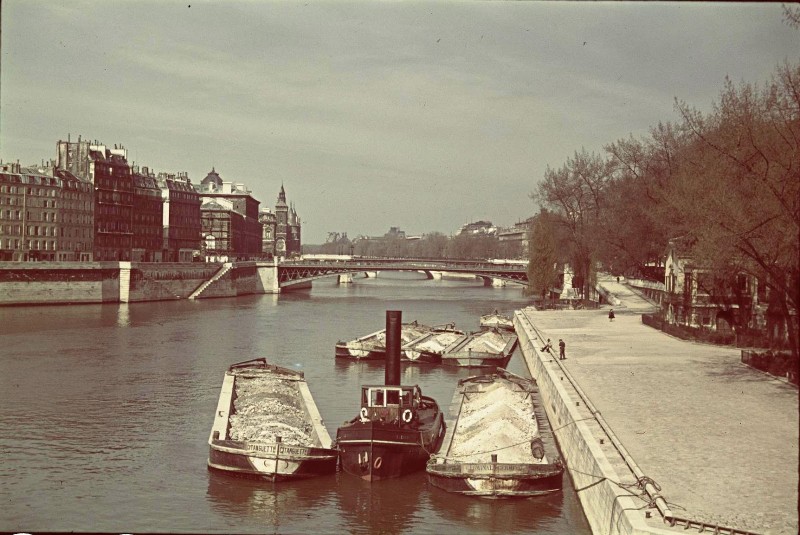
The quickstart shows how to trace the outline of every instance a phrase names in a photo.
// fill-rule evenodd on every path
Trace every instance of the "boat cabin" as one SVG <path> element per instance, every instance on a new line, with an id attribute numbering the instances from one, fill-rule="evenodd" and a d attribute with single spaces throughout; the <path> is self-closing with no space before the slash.
<path id="1" fill-rule="evenodd" d="M 417 386 L 379 385 L 362 387 L 360 416 L 362 420 L 379 420 L 387 422 L 395 421 L 408 423 L 412 421 L 418 409 L 421 398 L 421 389 Z"/>

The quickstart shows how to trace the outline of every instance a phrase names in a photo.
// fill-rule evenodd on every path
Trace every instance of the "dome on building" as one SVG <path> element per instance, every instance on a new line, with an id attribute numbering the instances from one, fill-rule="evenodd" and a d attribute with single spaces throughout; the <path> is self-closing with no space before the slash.
<path id="1" fill-rule="evenodd" d="M 212 190 L 221 189 L 223 182 L 220 176 L 213 167 L 211 171 L 201 182 L 202 189 L 207 190 L 205 191 Z"/>

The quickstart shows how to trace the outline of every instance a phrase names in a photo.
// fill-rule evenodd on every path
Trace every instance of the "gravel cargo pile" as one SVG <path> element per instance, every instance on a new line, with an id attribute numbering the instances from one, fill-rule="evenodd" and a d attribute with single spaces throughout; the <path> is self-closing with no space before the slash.
<path id="1" fill-rule="evenodd" d="M 463 350 L 471 350 L 476 352 L 497 353 L 501 352 L 505 347 L 507 340 L 499 333 L 491 332 L 491 331 L 474 338 Z"/>
<path id="2" fill-rule="evenodd" d="M 308 423 L 297 392 L 292 384 L 288 384 L 276 377 L 266 375 L 255 377 L 237 376 L 235 385 L 236 397 L 234 404 L 234 413 L 229 417 L 231 439 L 243 441 L 275 442 L 277 436 L 281 436 L 283 444 L 295 446 L 313 446 L 314 442 L 311 436 L 312 426 Z"/>
<path id="3" fill-rule="evenodd" d="M 358 349 L 369 347 L 380 348 L 385 348 L 386 344 L 386 331 L 384 330 L 377 334 L 372 338 L 361 341 L 355 340 L 346 343 L 346 347 Z M 401 331 L 401 345 L 404 345 L 420 337 L 430 331 L 430 327 L 422 325 L 403 325 Z"/>
<path id="4" fill-rule="evenodd" d="M 480 392 L 469 393 L 463 404 L 448 456 L 457 458 L 463 462 L 490 462 L 492 453 L 497 454 L 499 463 L 526 463 L 535 462 L 531 454 L 530 441 L 539 434 L 530 397 L 526 398 L 526 393 L 517 391 L 520 387 L 501 380 L 489 385 L 481 385 L 484 390 Z"/>
<path id="5" fill-rule="evenodd" d="M 414 346 L 414 349 L 422 351 L 427 351 L 435 353 L 442 353 L 447 346 L 459 339 L 463 335 L 456 333 L 443 333 L 431 337 L 423 342 Z"/>

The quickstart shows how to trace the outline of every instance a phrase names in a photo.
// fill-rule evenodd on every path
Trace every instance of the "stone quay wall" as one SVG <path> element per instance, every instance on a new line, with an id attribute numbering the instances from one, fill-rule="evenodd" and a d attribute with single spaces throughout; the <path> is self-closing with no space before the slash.
<path id="1" fill-rule="evenodd" d="M 540 349 L 545 344 L 523 310 L 515 312 L 514 324 L 519 340 L 519 346 L 526 365 L 538 385 L 541 397 L 555 437 L 587 519 L 594 533 L 611 535 L 656 534 L 676 533 L 661 518 L 655 508 L 646 513 L 642 506 L 642 501 L 635 496 L 639 491 L 633 486 L 637 480 L 574 386 L 558 364 L 558 357 Z"/>
<path id="2" fill-rule="evenodd" d="M 278 289 L 263 280 L 269 278 L 262 272 L 271 270 L 272 264 L 257 262 L 242 262 L 234 264 L 229 271 L 210 285 L 200 294 L 199 298 L 232 297 L 243 295 L 270 293 L 277 293 Z M 215 274 L 213 272 L 206 280 Z"/>
<path id="3" fill-rule="evenodd" d="M 100 262 L 88 263 L 66 262 L 38 262 L 34 263 L 0 262 L 0 305 L 48 304 L 65 303 L 93 303 L 118 302 L 120 293 L 120 270 L 118 262 Z"/>
<path id="4" fill-rule="evenodd" d="M 199 286 L 214 275 L 222 264 L 212 263 L 131 263 L 129 292 L 128 301 L 133 302 L 162 300 L 185 299 Z"/>
<path id="5" fill-rule="evenodd" d="M 194 291 L 218 272 L 223 264 L 219 263 L 190 263 L 80 262 L 0 262 L 0 305 L 37 305 L 60 304 L 137 302 L 183 299 L 188 298 Z M 199 297 L 233 297 L 241 295 L 279 292 L 276 263 L 262 262 L 244 262 L 235 264 L 226 274 L 208 286 Z"/>

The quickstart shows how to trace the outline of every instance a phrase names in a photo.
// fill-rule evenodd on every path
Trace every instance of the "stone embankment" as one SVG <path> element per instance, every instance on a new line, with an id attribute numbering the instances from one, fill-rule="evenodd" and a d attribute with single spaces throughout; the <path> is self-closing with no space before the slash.
<path id="1" fill-rule="evenodd" d="M 607 311 L 538 311 L 531 309 L 516 311 L 515 323 L 525 361 L 539 385 L 547 413 L 587 517 L 595 533 L 693 533 L 697 532 L 787 534 L 798 533 L 798 388 L 741 364 L 738 350 L 676 339 L 642 324 L 639 315 L 652 309 L 652 304 L 641 299 L 623 285 L 604 280 L 606 290 L 620 299 L 615 321 L 608 321 Z M 541 349 L 546 338 L 565 340 L 567 361 Z"/>
<path id="2" fill-rule="evenodd" d="M 0 262 L 0 305 L 103 303 L 119 303 L 183 299 L 190 297 L 199 287 L 214 277 L 220 271 L 221 263 L 153 263 L 107 262 L 78 263 L 74 262 L 38 262 L 32 263 Z M 231 269 L 203 290 L 201 297 L 231 297 L 241 295 L 279 292 L 277 281 L 277 267 L 274 263 L 242 262 L 233 265 Z"/>

